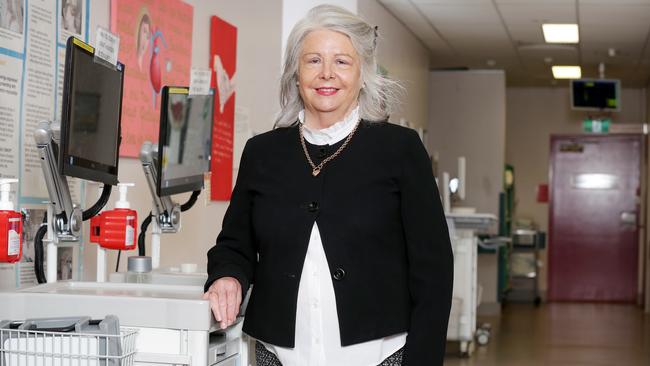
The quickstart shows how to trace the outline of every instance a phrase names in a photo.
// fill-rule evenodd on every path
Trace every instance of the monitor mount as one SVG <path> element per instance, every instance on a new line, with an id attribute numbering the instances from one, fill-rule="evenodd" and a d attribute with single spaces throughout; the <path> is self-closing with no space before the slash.
<path id="1" fill-rule="evenodd" d="M 179 204 L 172 201 L 171 196 L 166 196 L 160 197 L 156 192 L 158 174 L 157 173 L 158 145 L 145 140 L 141 148 L 140 155 L 140 159 L 153 202 L 152 217 L 152 256 L 152 266 L 154 269 L 159 267 L 160 257 L 160 233 L 176 233 L 180 229 L 181 219 L 181 208 Z"/>
<path id="2" fill-rule="evenodd" d="M 73 204 L 66 178 L 60 172 L 58 168 L 58 146 L 60 135 L 60 125 L 47 121 L 40 123 L 34 133 L 34 137 L 41 161 L 41 165 L 50 200 L 47 207 L 48 234 L 47 255 L 47 282 L 56 282 L 57 270 L 57 245 L 60 241 L 73 242 L 78 241 L 81 234 L 83 218 L 83 213 L 81 209 Z"/>

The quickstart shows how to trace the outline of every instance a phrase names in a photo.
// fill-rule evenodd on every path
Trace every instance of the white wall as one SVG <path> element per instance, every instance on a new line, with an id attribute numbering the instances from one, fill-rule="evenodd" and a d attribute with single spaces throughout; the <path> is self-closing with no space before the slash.
<path id="1" fill-rule="evenodd" d="M 480 213 L 490 213 L 498 217 L 499 194 L 503 189 L 503 175 L 505 151 L 505 126 L 506 122 L 505 75 L 502 71 L 441 71 L 431 72 L 429 78 L 429 102 L 428 135 L 429 152 L 438 157 L 438 176 L 441 182 L 443 172 L 448 172 L 452 177 L 457 176 L 457 158 L 464 155 L 467 160 L 466 199 L 457 206 L 474 207 Z M 498 315 L 500 311 L 497 290 L 497 256 L 492 254 L 478 256 L 478 281 L 483 290 L 479 313 L 486 315 Z"/>
<path id="2" fill-rule="evenodd" d="M 401 108 L 390 116 L 390 121 L 398 123 L 402 117 L 409 122 L 411 127 L 427 128 L 428 114 L 428 97 L 429 85 L 428 80 L 429 70 L 429 51 L 405 26 L 396 19 L 376 0 L 358 0 L 359 15 L 372 25 L 377 25 L 380 37 L 378 44 L 378 64 L 387 70 L 389 77 L 400 81 L 405 88 L 405 93 Z"/>
<path id="3" fill-rule="evenodd" d="M 502 71 L 479 71 L 436 71 L 430 73 L 429 116 L 428 130 L 429 142 L 429 153 L 437 153 L 439 157 L 438 176 L 442 178 L 442 172 L 447 171 L 453 177 L 457 175 L 457 158 L 464 155 L 467 159 L 466 200 L 459 205 L 477 208 L 477 212 L 498 214 L 499 193 L 503 190 L 503 175 L 505 152 L 505 126 L 506 122 L 505 75 Z"/>

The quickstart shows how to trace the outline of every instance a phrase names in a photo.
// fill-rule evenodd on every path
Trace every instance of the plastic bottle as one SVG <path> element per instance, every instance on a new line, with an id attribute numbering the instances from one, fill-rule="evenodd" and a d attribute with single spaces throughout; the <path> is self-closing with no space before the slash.
<path id="1" fill-rule="evenodd" d="M 118 183 L 120 197 L 113 210 L 105 211 L 91 219 L 91 226 L 90 241 L 98 244 L 105 249 L 122 250 L 132 250 L 136 248 L 137 228 L 137 212 L 131 209 L 127 197 L 127 188 L 134 185 L 131 183 Z"/>
<path id="2" fill-rule="evenodd" d="M 11 183 L 17 183 L 18 179 L 0 179 L 0 262 L 9 263 L 13 263 L 19 261 L 22 255 L 22 234 L 23 226 L 21 213 L 14 211 L 14 206 L 9 197 Z"/>

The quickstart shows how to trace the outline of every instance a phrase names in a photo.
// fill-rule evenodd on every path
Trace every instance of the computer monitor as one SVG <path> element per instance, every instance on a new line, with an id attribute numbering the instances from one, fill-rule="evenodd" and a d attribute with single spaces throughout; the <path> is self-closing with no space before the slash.
<path id="1" fill-rule="evenodd" d="M 71 36 L 67 41 L 62 105 L 61 134 L 59 153 L 59 172 L 64 175 L 100 182 L 105 184 L 116 185 L 118 181 L 119 148 L 121 139 L 120 129 L 124 73 L 124 65 L 118 62 L 115 67 L 103 62 L 95 60 L 93 47 Z"/>
<path id="2" fill-rule="evenodd" d="M 214 93 L 212 89 L 208 95 L 189 95 L 188 87 L 174 87 L 166 86 L 162 88 L 161 99 L 161 106 L 157 170 L 157 195 L 161 197 L 174 194 L 198 190 L 202 189 L 204 184 L 204 173 L 210 169 L 214 99 Z"/>

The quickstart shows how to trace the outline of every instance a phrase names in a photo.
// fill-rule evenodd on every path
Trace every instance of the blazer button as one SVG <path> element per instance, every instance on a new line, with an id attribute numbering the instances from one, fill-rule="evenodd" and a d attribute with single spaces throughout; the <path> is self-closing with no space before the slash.
<path id="1" fill-rule="evenodd" d="M 344 270 L 341 268 L 337 268 L 332 275 L 335 280 L 340 281 L 344 278 L 346 274 Z"/>
<path id="2" fill-rule="evenodd" d="M 314 212 L 318 211 L 319 207 L 319 206 L 318 202 L 310 202 L 307 207 L 309 212 Z"/>

